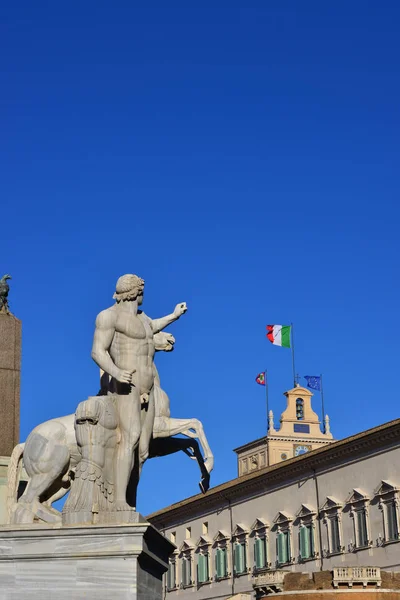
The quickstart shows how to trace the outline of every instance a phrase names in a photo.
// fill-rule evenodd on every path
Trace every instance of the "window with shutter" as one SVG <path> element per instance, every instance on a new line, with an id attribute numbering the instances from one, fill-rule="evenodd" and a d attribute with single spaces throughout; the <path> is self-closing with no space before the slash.
<path id="1" fill-rule="evenodd" d="M 199 583 L 202 583 L 204 581 L 203 564 L 203 557 L 200 553 L 198 556 L 197 571 L 197 579 Z"/>
<path id="2" fill-rule="evenodd" d="M 234 570 L 235 574 L 238 574 L 240 571 L 240 559 L 239 555 L 240 551 L 240 546 L 237 542 L 234 546 Z"/>
<path id="3" fill-rule="evenodd" d="M 241 571 L 242 573 L 246 572 L 247 565 L 246 562 L 246 547 L 245 543 L 242 543 L 241 546 L 242 550 L 241 551 L 241 565 L 242 569 Z"/>
<path id="4" fill-rule="evenodd" d="M 302 559 L 307 559 L 311 557 L 310 536 L 310 528 L 311 527 L 307 526 L 300 527 L 299 535 L 300 555 Z"/>
<path id="5" fill-rule="evenodd" d="M 245 543 L 236 543 L 234 547 L 234 571 L 236 575 L 243 574 L 246 570 L 245 547 Z"/>
<path id="6" fill-rule="evenodd" d="M 218 579 L 223 577 L 222 572 L 222 550 L 221 548 L 217 548 L 215 554 L 215 568 L 217 580 Z"/>
<path id="7" fill-rule="evenodd" d="M 288 563 L 291 559 L 290 537 L 290 535 L 288 531 L 287 531 L 283 534 L 285 535 L 286 553 L 287 557 L 287 561 Z"/>
<path id="8" fill-rule="evenodd" d="M 341 550 L 340 538 L 339 529 L 339 524 L 338 517 L 334 516 L 330 518 L 331 532 L 331 552 L 333 553 L 340 552 Z"/>
<path id="9" fill-rule="evenodd" d="M 169 590 L 174 589 L 176 586 L 176 565 L 175 561 L 171 561 L 173 562 L 170 562 L 169 567 L 167 579 L 167 586 Z"/>
<path id="10" fill-rule="evenodd" d="M 182 563 L 182 582 L 184 586 L 192 585 L 191 584 L 191 560 L 190 556 L 188 556 L 183 558 Z"/>
<path id="11" fill-rule="evenodd" d="M 357 547 L 364 547 L 368 545 L 367 527 L 366 520 L 366 516 L 365 509 L 356 510 L 357 539 Z"/>
<path id="12" fill-rule="evenodd" d="M 289 536 L 288 532 L 279 532 L 277 536 L 277 548 L 278 562 L 280 565 L 285 564 L 289 561 L 289 555 L 290 557 L 289 548 Z"/>
<path id="13" fill-rule="evenodd" d="M 182 583 L 183 585 L 187 585 L 187 562 L 186 558 L 183 558 L 182 561 Z"/>
<path id="14" fill-rule="evenodd" d="M 256 538 L 254 546 L 255 556 L 255 565 L 256 569 L 261 569 L 265 568 L 266 564 L 266 538 Z"/>
<path id="15" fill-rule="evenodd" d="M 398 530 L 397 511 L 396 506 L 394 501 L 387 503 L 386 507 L 388 531 L 388 540 L 397 540 L 399 536 L 398 535 Z"/>
<path id="16" fill-rule="evenodd" d="M 226 548 L 217 548 L 216 553 L 215 559 L 216 561 L 216 577 L 218 578 L 222 578 L 227 576 L 227 563 Z"/>
<path id="17" fill-rule="evenodd" d="M 227 549 L 226 547 L 221 549 L 222 555 L 222 567 L 223 577 L 226 577 L 228 574 L 228 562 L 227 553 Z"/>
<path id="18" fill-rule="evenodd" d="M 198 582 L 200 583 L 204 583 L 209 580 L 208 579 L 208 554 L 204 554 L 200 553 L 198 556 Z"/>

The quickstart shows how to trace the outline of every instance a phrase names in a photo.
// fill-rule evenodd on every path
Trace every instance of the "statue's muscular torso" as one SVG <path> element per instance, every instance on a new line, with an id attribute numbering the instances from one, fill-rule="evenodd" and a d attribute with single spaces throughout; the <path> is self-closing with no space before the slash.
<path id="1" fill-rule="evenodd" d="M 153 336 L 153 331 L 148 317 L 142 313 L 135 315 L 127 311 L 121 310 L 114 306 L 103 312 L 108 313 L 107 317 L 112 319 L 110 324 L 114 329 L 114 336 L 109 351 L 111 357 L 116 366 L 120 369 L 130 371 L 136 370 L 132 376 L 132 384 L 139 389 L 140 394 L 149 393 L 153 387 L 154 383 L 154 377 L 153 362 L 155 351 Z"/>

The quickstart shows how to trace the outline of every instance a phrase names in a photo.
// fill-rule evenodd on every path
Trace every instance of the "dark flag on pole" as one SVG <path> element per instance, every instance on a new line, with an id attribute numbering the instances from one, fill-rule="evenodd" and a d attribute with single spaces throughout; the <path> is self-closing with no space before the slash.
<path id="1" fill-rule="evenodd" d="M 319 391 L 321 391 L 321 377 L 319 376 L 304 376 L 307 382 L 307 387 L 314 390 Z"/>
<path id="2" fill-rule="evenodd" d="M 262 372 L 258 374 L 255 380 L 257 384 L 264 385 L 265 387 L 266 383 L 265 376 L 266 373 L 264 372 Z"/>

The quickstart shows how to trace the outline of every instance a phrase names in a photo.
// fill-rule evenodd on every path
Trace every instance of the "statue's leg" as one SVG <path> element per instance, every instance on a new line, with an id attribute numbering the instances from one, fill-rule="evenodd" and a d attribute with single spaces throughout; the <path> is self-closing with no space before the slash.
<path id="1" fill-rule="evenodd" d="M 61 487 L 61 479 L 64 473 L 67 471 L 70 460 L 69 450 L 67 446 L 60 444 L 56 444 L 47 440 L 39 444 L 40 436 L 36 438 L 32 438 L 32 443 L 26 444 L 24 458 L 25 466 L 30 477 L 27 485 L 15 508 L 13 519 L 13 523 L 24 523 L 33 522 L 35 516 L 46 522 L 52 523 L 60 521 L 60 513 L 48 506 L 43 506 L 43 501 L 47 499 L 45 494 L 51 495 Z M 35 444 L 42 451 L 37 455 L 34 454 Z"/>
<path id="2" fill-rule="evenodd" d="M 205 435 L 202 423 L 196 419 L 195 428 L 199 441 L 203 449 L 204 453 L 204 460 L 207 471 L 209 474 L 212 470 L 214 465 L 214 457 Z"/>
<path id="3" fill-rule="evenodd" d="M 59 488 L 59 489 L 48 498 L 44 503 L 46 506 L 51 507 L 52 504 L 57 501 L 64 497 L 67 494 L 71 487 L 71 482 L 69 481 L 64 483 L 64 479 Z M 51 509 L 54 510 L 56 509 Z"/>
<path id="4" fill-rule="evenodd" d="M 154 391 L 154 387 L 149 395 L 148 401 L 142 408 L 142 424 L 139 445 L 139 467 L 140 471 L 149 454 L 149 447 L 153 432 L 155 413 Z"/>
<path id="5" fill-rule="evenodd" d="M 127 504 L 127 491 L 129 479 L 134 466 L 135 451 L 139 443 L 139 439 L 141 434 L 141 408 L 139 391 L 133 386 L 129 395 L 118 395 L 116 406 L 118 414 L 119 426 L 121 435 L 121 439 L 117 449 L 115 463 L 115 510 L 132 510 L 132 507 Z"/>
<path id="6" fill-rule="evenodd" d="M 59 512 L 54 509 L 45 506 L 41 502 L 41 497 L 54 482 L 53 473 L 49 472 L 47 473 L 35 474 L 29 481 L 24 493 L 19 500 L 15 508 L 14 515 L 12 520 L 14 524 L 33 523 L 35 516 L 46 522 L 53 523 L 61 521 L 61 516 Z"/>

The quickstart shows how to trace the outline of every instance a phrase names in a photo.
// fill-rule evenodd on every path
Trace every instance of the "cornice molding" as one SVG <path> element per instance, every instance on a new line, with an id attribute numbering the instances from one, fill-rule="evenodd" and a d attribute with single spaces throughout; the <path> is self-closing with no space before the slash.
<path id="1" fill-rule="evenodd" d="M 262 443 L 266 444 L 267 438 L 267 436 L 263 436 L 265 437 L 259 438 L 257 439 L 240 446 L 232 450 L 236 453 L 242 452 L 242 451 L 251 449 L 261 445 Z"/>
<path id="2" fill-rule="evenodd" d="M 303 437 L 298 437 L 287 435 L 276 435 L 269 437 L 269 441 L 277 441 L 292 442 L 294 443 L 299 442 L 303 443 L 306 442 L 311 443 L 328 444 L 333 443 L 337 440 L 322 438 L 317 438 L 305 437 L 309 434 L 303 434 Z"/>

